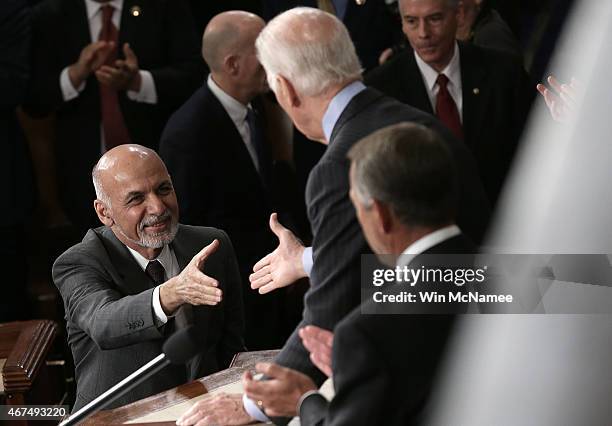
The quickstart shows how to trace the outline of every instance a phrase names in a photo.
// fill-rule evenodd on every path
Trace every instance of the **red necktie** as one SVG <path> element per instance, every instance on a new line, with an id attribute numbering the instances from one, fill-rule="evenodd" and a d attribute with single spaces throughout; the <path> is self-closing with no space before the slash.
<path id="1" fill-rule="evenodd" d="M 437 83 L 439 87 L 436 103 L 436 115 L 442 123 L 452 131 L 455 136 L 461 140 L 464 138 L 462 126 L 460 119 L 458 110 L 456 105 L 448 90 L 447 86 L 449 81 L 448 77 L 443 74 L 438 74 Z"/>
<path id="2" fill-rule="evenodd" d="M 120 144 L 130 143 L 130 138 L 119 104 L 118 95 L 115 90 L 102 84 L 99 84 L 101 105 L 101 114 L 104 137 L 104 143 L 106 151 Z M 105 65 L 113 66 L 117 57 L 118 45 L 118 30 L 112 21 L 112 17 L 115 7 L 105 4 L 102 8 L 102 28 L 99 35 L 99 40 L 110 41 L 115 42 L 115 47 L 106 60 Z"/>

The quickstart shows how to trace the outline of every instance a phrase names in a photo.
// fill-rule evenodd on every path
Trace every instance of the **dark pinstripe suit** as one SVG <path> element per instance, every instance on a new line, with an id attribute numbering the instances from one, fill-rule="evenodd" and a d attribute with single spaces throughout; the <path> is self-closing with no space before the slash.
<path id="1" fill-rule="evenodd" d="M 420 123 L 441 133 L 451 149 L 456 162 L 460 184 L 460 201 L 457 223 L 472 240 L 479 241 L 486 227 L 490 213 L 483 187 L 477 175 L 474 159 L 463 144 L 452 137 L 449 131 L 430 115 L 385 96 L 373 89 L 365 89 L 353 98 L 342 113 L 334 127 L 326 153 L 310 174 L 306 192 L 308 214 L 313 233 L 313 253 L 314 263 L 311 275 L 311 287 L 306 296 L 303 319 L 298 329 L 310 323 L 330 330 L 353 309 L 360 304 L 360 255 L 371 253 L 363 235 L 348 195 L 350 164 L 346 157 L 348 150 L 360 139 L 383 127 L 405 121 Z M 310 362 L 308 353 L 302 345 L 296 330 L 283 348 L 276 361 L 280 364 L 303 372 L 321 384 L 324 378 L 321 372 Z"/>

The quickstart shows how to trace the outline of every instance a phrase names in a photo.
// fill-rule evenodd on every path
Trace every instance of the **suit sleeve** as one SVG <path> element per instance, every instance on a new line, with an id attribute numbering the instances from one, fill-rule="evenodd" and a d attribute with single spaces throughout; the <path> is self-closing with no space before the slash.
<path id="1" fill-rule="evenodd" d="M 377 350 L 377 346 L 362 329 L 356 326 L 342 323 L 335 332 L 332 364 L 334 371 L 334 386 L 336 393 L 329 405 L 325 419 L 322 424 L 332 426 L 362 424 L 379 424 L 380 420 L 385 418 L 385 399 L 390 396 L 385 394 L 389 390 L 390 374 L 394 374 L 384 364 L 383 358 Z"/>
<path id="2" fill-rule="evenodd" d="M 185 0 L 172 0 L 165 3 L 165 48 L 167 60 L 165 65 L 146 69 L 152 74 L 158 97 L 158 103 L 173 110 L 182 104 L 194 91 L 201 84 L 204 74 L 205 68 L 199 52 L 198 38 L 195 33 L 193 21 L 189 7 Z"/>
<path id="3" fill-rule="evenodd" d="M 360 254 L 369 252 L 361 231 L 348 195 L 348 160 L 331 161 L 327 160 L 319 163 L 311 174 L 307 188 L 308 212 L 313 231 L 313 268 L 311 274 L 311 287 L 305 297 L 305 307 L 302 321 L 283 348 L 277 359 L 278 364 L 298 370 L 310 376 L 316 383 L 321 384 L 325 377 L 310 361 L 308 352 L 303 346 L 297 332 L 299 328 L 311 324 L 330 330 L 347 314 L 360 303 Z"/>
<path id="4" fill-rule="evenodd" d="M 54 281 L 61 294 L 69 324 L 72 323 L 89 335 L 99 348 L 104 350 L 118 348 L 149 340 L 162 338 L 162 334 L 155 324 L 152 303 L 153 288 L 137 294 L 124 296 L 116 290 L 111 278 L 101 267 L 92 254 L 81 249 L 77 246 L 64 254 L 55 262 L 52 272 Z"/>
<path id="5" fill-rule="evenodd" d="M 4 0 L 0 6 L 0 21 L 2 25 L 1 31 L 3 35 L 0 39 L 0 87 L 2 94 L 0 98 L 0 108 L 5 109 L 12 109 L 23 101 L 25 94 L 29 68 L 30 24 L 30 14 L 25 0 Z"/>
<path id="6" fill-rule="evenodd" d="M 219 365 L 224 368 L 228 367 L 236 353 L 246 350 L 243 338 L 244 334 L 244 315 L 241 282 L 237 261 L 234 252 L 233 247 L 228 236 L 224 231 L 220 231 L 220 241 L 222 246 L 226 248 L 225 256 L 225 274 L 226 282 L 224 288 L 223 300 L 225 304 L 224 311 L 225 318 L 223 336 L 218 349 L 217 357 L 219 361 Z"/>

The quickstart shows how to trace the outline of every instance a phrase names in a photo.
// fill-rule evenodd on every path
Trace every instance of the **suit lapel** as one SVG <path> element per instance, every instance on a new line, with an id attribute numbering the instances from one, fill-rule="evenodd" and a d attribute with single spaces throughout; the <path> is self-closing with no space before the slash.
<path id="1" fill-rule="evenodd" d="M 486 115 L 486 111 L 487 99 L 490 95 L 486 81 L 486 72 L 479 64 L 483 63 L 478 52 L 470 46 L 460 43 L 461 78 L 462 82 L 463 112 L 463 125 L 466 141 L 470 146 L 477 138 L 478 129 L 483 126 Z"/>
<path id="2" fill-rule="evenodd" d="M 71 0 L 71 5 L 64 10 L 66 14 L 64 18 L 65 27 L 66 34 L 68 35 L 67 40 L 73 48 L 75 50 L 80 53 L 83 48 L 92 42 L 89 27 L 89 23 L 84 0 Z"/>
<path id="3" fill-rule="evenodd" d="M 154 287 L 152 282 L 138 264 L 125 245 L 117 239 L 113 232 L 109 228 L 104 227 L 99 235 L 100 235 L 105 246 L 114 269 L 118 273 L 120 280 L 131 294 L 136 294 Z"/>
<path id="4" fill-rule="evenodd" d="M 398 79 L 401 85 L 400 95 L 404 98 L 399 100 L 427 113 L 434 115 L 434 113 L 424 81 L 423 77 L 418 66 L 412 49 L 409 49 L 398 59 L 402 77 Z"/>

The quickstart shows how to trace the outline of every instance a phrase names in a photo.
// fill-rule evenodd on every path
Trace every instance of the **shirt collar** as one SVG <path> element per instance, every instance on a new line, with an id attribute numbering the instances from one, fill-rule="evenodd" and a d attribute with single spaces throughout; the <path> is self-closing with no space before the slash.
<path id="1" fill-rule="evenodd" d="M 437 230 L 424 236 L 411 244 L 406 248 L 398 259 L 397 266 L 406 266 L 418 255 L 443 242 L 460 234 L 461 230 L 458 226 L 453 224 Z"/>
<path id="2" fill-rule="evenodd" d="M 460 58 L 458 44 L 455 42 L 454 53 L 449 63 L 441 73 L 445 75 L 453 85 L 459 89 L 462 87 L 461 81 Z M 417 65 L 426 82 L 428 91 L 433 91 L 436 84 L 439 73 L 424 61 L 422 60 L 415 50 L 414 53 Z"/>
<path id="3" fill-rule="evenodd" d="M 100 11 L 101 7 L 107 4 L 113 6 L 120 16 L 122 9 L 123 4 L 124 0 L 112 0 L 106 3 L 100 3 L 93 0 L 85 0 L 85 3 L 88 20 L 90 20 Z"/>
<path id="4" fill-rule="evenodd" d="M 161 252 L 156 259 L 147 259 L 139 253 L 131 248 L 126 246 L 140 267 L 145 270 L 149 262 L 156 260 L 160 262 L 166 272 L 166 275 L 168 275 L 168 271 L 172 271 L 172 258 L 170 246 L 167 243 L 163 248 Z"/>
<path id="5" fill-rule="evenodd" d="M 207 80 L 207 85 L 223 106 L 234 123 L 242 123 L 246 119 L 248 110 L 246 106 L 234 98 L 229 95 L 219 87 L 212 77 L 210 73 Z"/>
<path id="6" fill-rule="evenodd" d="M 367 87 L 360 81 L 356 81 L 346 86 L 335 95 L 330 102 L 324 115 L 322 121 L 322 126 L 325 138 L 329 144 L 329 142 L 334 128 L 340 116 L 348 104 L 355 96 Z"/>

